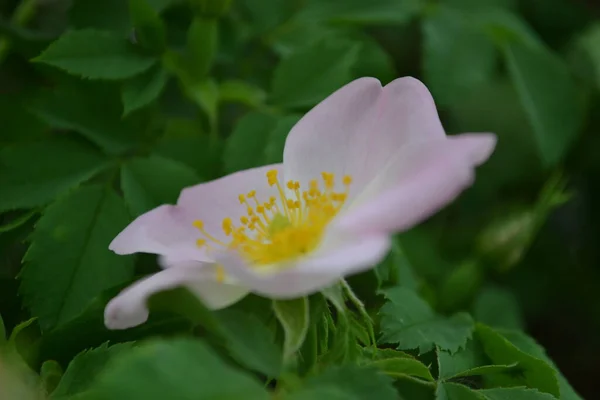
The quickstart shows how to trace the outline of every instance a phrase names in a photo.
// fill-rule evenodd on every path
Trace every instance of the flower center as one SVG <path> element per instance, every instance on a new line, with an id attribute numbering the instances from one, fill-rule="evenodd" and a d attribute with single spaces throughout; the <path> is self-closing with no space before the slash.
<path id="1" fill-rule="evenodd" d="M 344 176 L 342 180 L 345 190 L 341 192 L 334 192 L 335 174 L 322 172 L 322 182 L 311 180 L 307 189 L 303 190 L 299 182 L 291 181 L 286 182 L 287 193 L 279 182 L 277 170 L 269 170 L 266 175 L 270 187 L 276 189 L 276 196 L 272 196 L 268 199 L 257 199 L 255 190 L 239 195 L 240 206 L 246 207 L 246 214 L 240 218 L 238 224 L 234 224 L 231 218 L 224 218 L 222 222 L 222 230 L 230 240 L 226 243 L 216 238 L 205 231 L 203 222 L 199 220 L 194 221 L 194 225 L 202 234 L 202 238 L 197 240 L 197 246 L 212 249 L 212 244 L 237 250 L 246 261 L 256 266 L 272 264 L 297 258 L 314 250 L 320 242 L 326 227 L 339 211 L 345 203 L 352 180 L 351 176 Z"/>

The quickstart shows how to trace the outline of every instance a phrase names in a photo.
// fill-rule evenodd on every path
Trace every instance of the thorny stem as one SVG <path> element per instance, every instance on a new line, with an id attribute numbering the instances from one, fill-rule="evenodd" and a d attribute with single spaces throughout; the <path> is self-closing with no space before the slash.
<path id="1" fill-rule="evenodd" d="M 376 346 L 376 339 L 372 320 L 365 307 L 361 300 L 358 298 L 350 286 L 345 279 L 341 279 L 341 285 L 344 292 L 353 305 L 357 308 L 359 312 L 365 321 L 368 331 L 372 346 Z"/>

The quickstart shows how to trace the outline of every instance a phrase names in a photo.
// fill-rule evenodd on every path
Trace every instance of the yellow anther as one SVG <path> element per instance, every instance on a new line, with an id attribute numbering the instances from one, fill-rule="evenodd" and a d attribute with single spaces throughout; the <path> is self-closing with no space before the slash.
<path id="1" fill-rule="evenodd" d="M 293 209 L 295 206 L 295 202 L 293 200 L 289 199 L 287 199 L 286 204 L 289 209 Z"/>
<path id="2" fill-rule="evenodd" d="M 261 214 L 265 212 L 265 207 L 261 205 L 259 206 L 257 206 L 256 211 Z"/>
<path id="3" fill-rule="evenodd" d="M 269 170 L 266 174 L 268 180 L 268 184 L 271 186 L 275 185 L 277 181 L 277 179 L 278 171 L 273 169 L 274 170 Z"/>
<path id="4" fill-rule="evenodd" d="M 205 229 L 204 228 L 204 224 L 202 220 L 196 220 L 193 222 L 193 226 L 198 229 L 201 230 Z"/>
<path id="5" fill-rule="evenodd" d="M 201 248 L 206 245 L 206 240 L 204 239 L 197 239 L 196 242 L 197 247 Z"/>
<path id="6" fill-rule="evenodd" d="M 244 195 L 242 194 L 241 193 L 238 197 L 240 204 L 244 204 L 246 201 L 246 199 Z"/>
<path id="7" fill-rule="evenodd" d="M 334 174 L 325 172 L 322 172 L 322 177 L 326 188 L 328 189 L 332 189 L 334 185 Z"/>
<path id="8" fill-rule="evenodd" d="M 348 175 L 347 175 L 343 177 L 343 184 L 347 186 L 351 184 L 352 182 L 352 177 Z"/>
<path id="9" fill-rule="evenodd" d="M 240 222 L 244 225 L 246 225 L 248 222 L 248 218 L 246 216 L 242 216 L 241 218 L 240 216 Z"/>
<path id="10" fill-rule="evenodd" d="M 257 191 L 254 190 L 250 191 L 247 195 L 248 198 L 254 198 L 256 196 L 256 192 Z"/>
<path id="11" fill-rule="evenodd" d="M 289 180 L 291 181 L 288 181 L 286 185 L 288 189 L 293 190 L 295 186 L 293 180 Z"/>
<path id="12" fill-rule="evenodd" d="M 309 183 L 309 189 L 312 191 L 318 191 L 318 181 L 316 180 L 311 180 Z"/>
<path id="13" fill-rule="evenodd" d="M 248 207 L 247 210 L 247 214 L 250 216 L 254 215 L 254 211 L 252 207 Z"/>
<path id="14" fill-rule="evenodd" d="M 276 197 L 272 196 L 271 196 L 269 200 L 269 202 L 272 206 L 273 205 L 276 203 Z"/>
<path id="15" fill-rule="evenodd" d="M 233 224 L 231 219 L 229 218 L 225 218 L 222 222 L 222 228 L 224 233 L 228 236 L 232 233 Z"/>

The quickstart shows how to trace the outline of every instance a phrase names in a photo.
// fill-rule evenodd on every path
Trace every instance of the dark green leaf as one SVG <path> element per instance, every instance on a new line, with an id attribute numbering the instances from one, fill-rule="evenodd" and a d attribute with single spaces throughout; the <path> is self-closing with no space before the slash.
<path id="1" fill-rule="evenodd" d="M 133 45 L 117 34 L 90 29 L 81 30 L 68 32 L 54 42 L 40 55 L 34 61 L 48 64 L 63 69 L 71 74 L 93 79 L 105 79 L 110 80 L 127 78 L 138 74 L 148 69 L 157 61 L 155 58 L 143 55 L 137 51 Z"/>
<path id="2" fill-rule="evenodd" d="M 31 107 L 32 112 L 53 128 L 64 130 L 74 130 L 99 146 L 109 154 L 120 154 L 132 148 L 135 143 L 136 126 L 131 123 L 133 121 L 122 119 L 123 109 L 120 103 L 118 90 L 105 84 L 79 82 L 75 85 L 64 87 L 50 91 L 44 91 L 32 100 Z"/>
<path id="3" fill-rule="evenodd" d="M 516 387 L 514 388 L 498 388 L 482 390 L 477 392 L 482 395 L 485 400 L 556 400 L 557 398 L 549 394 L 540 392 L 534 389 Z"/>
<path id="4" fill-rule="evenodd" d="M 135 29 L 135 37 L 142 47 L 159 53 L 165 48 L 166 42 L 166 28 L 157 11 L 148 0 L 129 0 L 129 9 L 133 25 Z"/>
<path id="5" fill-rule="evenodd" d="M 45 204 L 95 175 L 108 166 L 108 160 L 95 150 L 89 146 L 65 139 L 56 139 L 27 143 L 17 144 L 0 149 L 0 184 L 2 191 L 0 198 L 0 211 L 37 207 Z"/>
<path id="6" fill-rule="evenodd" d="M 504 48 L 510 74 L 516 87 L 528 116 L 536 138 L 540 156 L 544 164 L 548 167 L 553 166 L 563 158 L 570 146 L 577 137 L 581 129 L 584 116 L 584 111 L 581 94 L 575 84 L 565 64 L 553 54 L 543 48 L 536 48 L 517 42 L 512 41 L 507 43 Z"/>
<path id="7" fill-rule="evenodd" d="M 307 47 L 293 54 L 281 62 L 274 72 L 272 86 L 272 95 L 271 102 L 281 106 L 293 108 L 298 107 L 309 107 L 316 104 L 351 79 L 351 72 L 360 50 L 360 46 L 354 43 L 340 42 L 328 42 L 324 41 Z"/>
<path id="8" fill-rule="evenodd" d="M 190 58 L 190 73 L 192 77 L 199 79 L 204 78 L 210 70 L 214 61 L 218 39 L 217 19 L 206 19 L 199 16 L 194 18 L 188 32 L 187 51 Z"/>
<path id="9" fill-rule="evenodd" d="M 369 400 L 373 399 L 384 400 L 389 400 L 400 399 L 393 386 L 391 378 L 381 373 L 377 369 L 370 367 L 362 367 L 347 365 L 345 366 L 333 367 L 326 370 L 320 375 L 309 378 L 306 382 L 305 387 L 298 393 L 290 397 L 295 400 L 300 399 L 309 399 L 308 393 L 316 394 L 317 393 L 322 396 L 326 393 L 333 396 L 335 399 L 339 398 L 363 400 Z M 324 399 L 329 397 L 322 397 Z"/>
<path id="10" fill-rule="evenodd" d="M 256 316 L 235 310 L 224 310 L 218 313 L 218 317 L 222 329 L 222 333 L 226 340 L 226 346 L 230 353 L 240 364 L 274 378 L 280 375 L 282 364 L 282 351 L 275 342 L 273 334 L 269 330 Z"/>
<path id="11" fill-rule="evenodd" d="M 121 343 L 109 347 L 108 343 L 104 343 L 100 347 L 84 351 L 80 353 L 71 361 L 60 382 L 56 389 L 52 394 L 51 399 L 55 399 L 66 398 L 83 392 L 87 390 L 91 387 L 98 376 L 105 368 L 108 363 L 115 357 L 132 349 L 131 343 Z"/>
<path id="12" fill-rule="evenodd" d="M 440 296 L 440 305 L 443 310 L 448 310 L 453 311 L 470 302 L 470 301 L 478 289 L 483 277 L 480 264 L 474 261 L 470 260 L 465 262 L 453 269 L 442 285 Z"/>
<path id="13" fill-rule="evenodd" d="M 5 344 L 6 342 L 7 337 L 6 336 L 6 330 L 2 316 L 0 314 L 0 346 Z"/>
<path id="14" fill-rule="evenodd" d="M 74 0 L 69 11 L 69 20 L 72 26 L 76 29 L 94 28 L 102 30 L 114 31 L 118 33 L 125 34 L 129 32 L 131 28 L 127 2 L 122 0 L 105 0 L 101 2 L 94 0 Z"/>
<path id="15" fill-rule="evenodd" d="M 175 204 L 182 189 L 200 183 L 200 179 L 195 172 L 189 167 L 176 161 L 156 156 L 151 156 L 147 158 L 136 158 L 124 165 L 121 171 L 121 185 L 125 199 L 134 216 L 138 216 L 162 204 Z"/>
<path id="16" fill-rule="evenodd" d="M 264 149 L 264 164 L 280 163 L 283 162 L 283 154 L 286 140 L 289 133 L 295 124 L 300 120 L 301 116 L 297 115 L 288 115 L 277 119 L 274 127 L 270 132 L 267 143 Z"/>
<path id="17" fill-rule="evenodd" d="M 285 300 L 273 301 L 273 307 L 275 314 L 283 328 L 285 336 L 284 343 L 284 358 L 288 359 L 294 355 L 302 346 L 306 337 L 311 322 L 309 319 L 309 301 L 307 297 L 302 297 L 294 300 Z"/>
<path id="18" fill-rule="evenodd" d="M 381 324 L 382 336 L 380 340 L 383 343 L 392 343 L 397 344 L 399 349 L 418 349 L 422 353 L 429 351 L 436 345 L 445 350 L 455 352 L 466 345 L 467 340 L 471 337 L 474 325 L 470 316 L 465 313 L 459 313 L 449 318 L 437 316 L 428 304 L 413 291 L 403 287 L 397 287 L 382 291 L 388 300 L 381 309 Z"/>
<path id="19" fill-rule="evenodd" d="M 125 83 L 122 89 L 122 100 L 124 108 L 123 116 L 125 116 L 132 112 L 149 104 L 158 98 L 168 82 L 169 75 L 163 68 L 154 68 L 138 76 L 133 78 Z"/>
<path id="20" fill-rule="evenodd" d="M 397 379 L 406 376 L 411 376 L 425 379 L 425 380 L 430 381 L 434 380 L 428 367 L 418 360 L 411 357 L 391 357 L 389 358 L 381 358 L 368 363 L 366 365 L 377 368 L 382 372 L 389 376 Z"/>
<path id="21" fill-rule="evenodd" d="M 133 258 L 115 255 L 108 250 L 109 243 L 130 220 L 123 200 L 107 187 L 93 185 L 81 188 L 51 205 L 40 219 L 31 237 L 32 243 L 24 259 L 26 264 L 21 274 L 21 291 L 25 303 L 34 315 L 38 317 L 43 331 L 62 325 L 80 314 L 91 301 L 104 290 L 128 280 L 133 274 Z"/>
<path id="22" fill-rule="evenodd" d="M 309 2 L 309 5 L 296 17 L 300 20 L 307 21 L 324 21 L 337 23 L 360 24 L 397 24 L 406 22 L 417 14 L 423 5 L 422 0 L 406 0 L 402 1 L 394 0 L 373 0 L 366 2 L 359 0 L 348 0 L 344 1 L 328 0 L 313 0 Z"/>
<path id="23" fill-rule="evenodd" d="M 263 163 L 265 149 L 269 140 L 269 133 L 275 129 L 277 121 L 274 117 L 268 115 L 252 112 L 243 117 L 238 123 L 225 145 L 224 154 L 224 164 L 225 172 L 229 173 L 262 165 Z"/>
<path id="24" fill-rule="evenodd" d="M 520 350 L 499 333 L 495 331 L 491 328 L 481 324 L 477 324 L 476 330 L 478 339 L 480 340 L 487 355 L 494 364 L 507 365 L 517 362 L 523 371 L 521 379 L 516 377 L 510 379 L 517 384 L 523 384 L 528 387 L 535 388 L 543 392 L 549 393 L 558 397 L 560 392 L 557 375 L 553 368 L 544 361 L 538 358 L 532 356 Z"/>
<path id="25" fill-rule="evenodd" d="M 270 397 L 267 391 L 252 377 L 225 364 L 208 346 L 201 342 L 188 339 L 177 339 L 169 341 L 158 341 L 146 343 L 132 350 L 113 358 L 91 389 L 90 398 L 97 400 L 129 399 L 162 400 L 170 398 L 184 400 L 206 400 L 213 399 L 232 400 L 236 399 L 261 400 L 268 400 Z"/>
<path id="26" fill-rule="evenodd" d="M 40 370 L 40 376 L 45 392 L 51 394 L 54 392 L 60 381 L 63 375 L 63 370 L 59 363 L 53 360 L 48 360 L 43 363 Z"/>
<path id="27" fill-rule="evenodd" d="M 438 385 L 436 392 L 436 400 L 484 400 L 486 399 L 475 391 L 465 386 L 460 384 L 445 382 Z"/>

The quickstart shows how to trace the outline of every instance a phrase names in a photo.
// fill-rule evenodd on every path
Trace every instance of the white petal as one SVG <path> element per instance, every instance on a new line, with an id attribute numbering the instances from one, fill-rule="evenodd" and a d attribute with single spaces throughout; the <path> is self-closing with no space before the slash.
<path id="1" fill-rule="evenodd" d="M 127 329 L 141 324 L 147 321 L 149 314 L 146 301 L 155 293 L 180 287 L 185 287 L 202 300 L 207 307 L 214 309 L 224 308 L 238 301 L 248 293 L 247 289 L 235 284 L 216 282 L 216 266 L 212 264 L 203 264 L 192 261 L 172 267 L 136 282 L 110 301 L 105 308 L 105 325 L 110 329 Z"/>
<path id="2" fill-rule="evenodd" d="M 338 281 L 345 276 L 353 274 L 372 268 L 386 256 L 391 244 L 389 237 L 384 235 L 373 235 L 344 241 L 333 249 L 329 247 L 308 256 L 284 265 L 250 266 L 235 252 L 224 252 L 217 255 L 217 259 L 223 266 L 227 272 L 253 292 L 272 298 L 282 299 L 299 297 L 316 292 Z"/>

